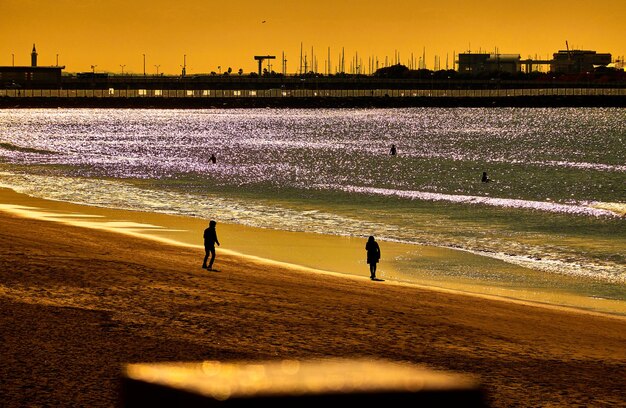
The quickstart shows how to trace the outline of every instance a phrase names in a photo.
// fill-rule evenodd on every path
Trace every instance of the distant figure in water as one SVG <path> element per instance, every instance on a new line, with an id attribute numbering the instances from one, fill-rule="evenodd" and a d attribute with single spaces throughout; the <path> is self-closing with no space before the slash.
<path id="1" fill-rule="evenodd" d="M 216 221 L 211 220 L 208 228 L 206 228 L 203 235 L 204 239 L 205 255 L 203 262 L 202 268 L 205 269 L 212 270 L 212 266 L 214 262 L 216 254 L 215 248 L 215 244 L 220 245 L 216 232 Z M 209 258 L 209 254 L 211 257 L 209 263 L 207 267 L 207 259 Z"/>
<path id="2" fill-rule="evenodd" d="M 485 183 L 490 182 L 493 180 L 489 179 L 486 172 L 483 172 L 482 175 L 481 182 Z"/>
<path id="3" fill-rule="evenodd" d="M 395 156 L 397 153 L 396 147 L 394 143 L 393 145 L 392 143 L 390 151 L 390 155 Z"/>
<path id="4" fill-rule="evenodd" d="M 214 165 L 216 162 L 216 157 L 213 153 L 210 158 L 210 160 Z"/>
<path id="5" fill-rule="evenodd" d="M 367 252 L 367 262 L 370 268 L 370 279 L 375 280 L 376 276 L 377 263 L 379 262 L 381 253 L 380 252 L 380 248 L 374 237 L 370 236 L 366 244 L 365 248 Z"/>

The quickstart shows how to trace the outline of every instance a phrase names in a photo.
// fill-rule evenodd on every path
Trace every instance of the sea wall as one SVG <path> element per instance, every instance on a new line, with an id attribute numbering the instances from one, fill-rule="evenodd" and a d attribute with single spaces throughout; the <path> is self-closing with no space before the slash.
<path id="1" fill-rule="evenodd" d="M 447 97 L 443 96 L 431 97 L 424 96 L 414 97 L 373 97 L 369 96 L 349 97 L 267 97 L 260 98 L 248 97 L 237 98 L 233 97 L 194 98 L 132 97 L 127 98 L 121 97 L 112 98 L 96 97 L 0 97 L 0 109 L 31 108 L 115 108 L 198 109 L 251 108 L 397 108 L 420 107 L 626 107 L 626 95 L 543 95 L 538 96 L 474 97 Z"/>

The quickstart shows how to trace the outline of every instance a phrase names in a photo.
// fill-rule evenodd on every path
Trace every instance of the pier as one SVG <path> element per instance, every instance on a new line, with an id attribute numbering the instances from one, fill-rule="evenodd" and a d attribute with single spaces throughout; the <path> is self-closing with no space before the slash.
<path id="1" fill-rule="evenodd" d="M 123 89 L 109 88 L 105 89 L 14 89 L 0 90 L 0 108 L 48 108 L 52 107 L 128 108 L 258 108 L 266 107 L 283 108 L 347 108 L 440 107 L 626 107 L 626 88 L 545 88 L 523 89 L 297 89 L 276 88 L 255 90 L 251 89 Z"/>

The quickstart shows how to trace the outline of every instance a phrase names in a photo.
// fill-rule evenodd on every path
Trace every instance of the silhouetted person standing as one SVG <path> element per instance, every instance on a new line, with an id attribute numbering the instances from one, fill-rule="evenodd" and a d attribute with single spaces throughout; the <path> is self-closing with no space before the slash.
<path id="1" fill-rule="evenodd" d="M 376 279 L 376 274 L 377 264 L 380 259 L 380 248 L 374 237 L 370 236 L 366 244 L 365 248 L 367 252 L 367 262 L 370 267 L 370 279 Z"/>
<path id="2" fill-rule="evenodd" d="M 391 147 L 390 151 L 390 155 L 395 156 L 397 154 L 397 150 L 395 144 L 392 144 Z"/>
<path id="3" fill-rule="evenodd" d="M 210 158 L 210 160 L 214 165 L 216 162 L 216 157 L 213 153 Z"/>
<path id="4" fill-rule="evenodd" d="M 486 172 L 483 172 L 482 175 L 481 182 L 485 183 L 490 182 L 491 182 L 491 179 L 489 179 Z"/>
<path id="5" fill-rule="evenodd" d="M 205 255 L 203 262 L 202 268 L 212 270 L 212 265 L 213 265 L 216 253 L 215 248 L 215 244 L 220 245 L 217 235 L 216 230 L 216 221 L 211 220 L 207 229 L 205 229 L 203 237 L 204 237 Z M 210 254 L 211 258 L 209 263 L 207 267 L 207 260 Z"/>

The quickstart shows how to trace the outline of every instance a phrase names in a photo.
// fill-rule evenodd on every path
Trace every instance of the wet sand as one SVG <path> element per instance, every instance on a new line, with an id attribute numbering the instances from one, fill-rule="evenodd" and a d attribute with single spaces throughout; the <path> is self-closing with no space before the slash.
<path id="1" fill-rule="evenodd" d="M 570 278 L 553 274 L 546 276 L 540 272 L 498 259 L 449 248 L 384 241 L 380 241 L 383 261 L 378 266 L 377 276 L 386 280 L 388 284 L 411 284 L 418 287 L 449 292 L 469 293 L 487 297 L 506 298 L 510 301 L 540 303 L 547 305 L 566 305 L 580 309 L 626 316 L 626 302 L 562 290 L 554 290 L 555 287 L 566 287 Z M 365 262 L 365 237 L 352 237 L 273 230 L 218 221 L 218 231 L 221 242 L 226 244 L 219 249 L 227 254 L 260 258 L 267 263 L 328 274 L 369 277 L 369 267 Z M 202 250 L 202 232 L 208 225 L 208 220 L 185 216 L 89 206 L 36 198 L 0 187 L 0 210 L 26 217 L 115 232 Z M 447 273 L 446 267 L 474 272 L 467 276 Z M 550 279 L 551 284 L 544 287 L 535 283 Z"/>
<path id="2" fill-rule="evenodd" d="M 369 357 L 402 361 L 475 376 L 483 385 L 491 406 L 625 406 L 626 350 L 626 318 L 466 294 L 390 282 L 371 282 L 366 275 L 326 272 L 241 255 L 225 244 L 236 240 L 225 225 L 217 224 L 223 246 L 217 249 L 216 273 L 199 268 L 204 251 L 198 246 L 173 245 L 165 232 L 161 242 L 132 235 L 153 227 L 109 224 L 110 230 L 88 228 L 0 211 L 0 362 L 0 390 L 4 406 L 80 406 L 109 407 L 119 404 L 118 388 L 121 368 L 125 363 L 139 362 L 344 357 Z M 72 211 L 71 205 L 59 202 L 57 210 Z M 38 200 L 25 198 L 24 205 L 39 206 Z M 123 228 L 127 234 L 113 232 Z"/>

